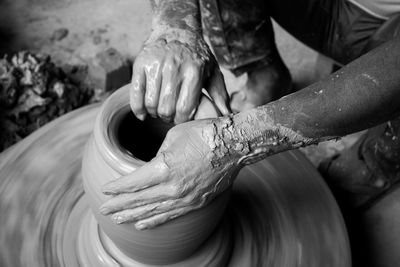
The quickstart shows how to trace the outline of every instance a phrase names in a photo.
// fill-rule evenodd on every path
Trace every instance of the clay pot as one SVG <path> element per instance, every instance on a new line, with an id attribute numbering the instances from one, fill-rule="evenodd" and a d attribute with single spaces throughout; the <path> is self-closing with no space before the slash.
<path id="1" fill-rule="evenodd" d="M 99 213 L 99 207 L 111 197 L 102 194 L 101 187 L 108 182 L 133 171 L 155 156 L 168 130 L 173 126 L 158 119 L 149 118 L 142 122 L 135 118 L 129 107 L 129 91 L 127 85 L 117 91 L 108 98 L 103 105 L 95 123 L 94 131 L 86 147 L 84 154 L 82 170 L 84 189 L 92 211 L 101 228 L 105 233 L 124 254 L 139 262 L 150 264 L 168 264 L 178 262 L 188 257 L 202 245 L 215 228 L 224 213 L 229 197 L 229 192 L 222 194 L 206 207 L 171 221 L 154 229 L 141 231 L 135 229 L 133 224 L 116 225 L 111 221 L 109 216 L 104 216 Z"/>

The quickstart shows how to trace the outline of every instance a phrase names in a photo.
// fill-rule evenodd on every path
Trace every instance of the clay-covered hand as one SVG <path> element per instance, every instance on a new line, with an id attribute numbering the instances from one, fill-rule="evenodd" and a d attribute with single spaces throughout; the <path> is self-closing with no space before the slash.
<path id="1" fill-rule="evenodd" d="M 218 119 L 209 119 L 205 120 L 197 120 L 177 125 L 169 131 L 156 157 L 151 161 L 132 173 L 107 184 L 103 188 L 103 193 L 114 196 L 99 209 L 103 215 L 112 214 L 111 218 L 116 224 L 134 222 L 137 229 L 151 228 L 192 211 L 203 207 L 232 184 L 234 177 L 240 166 L 238 159 L 228 153 L 223 156 L 215 150 L 215 127 L 213 121 Z"/>
<path id="2" fill-rule="evenodd" d="M 142 120 L 149 114 L 154 117 L 159 117 L 167 121 L 173 121 L 178 124 L 192 119 L 198 106 L 202 88 L 206 89 L 221 113 L 225 115 L 230 113 L 229 100 L 222 74 L 214 57 L 202 37 L 188 31 L 167 29 L 161 34 L 153 33 L 148 40 L 135 60 L 133 68 L 132 86 L 130 93 L 130 102 L 132 110 L 137 117 Z"/>

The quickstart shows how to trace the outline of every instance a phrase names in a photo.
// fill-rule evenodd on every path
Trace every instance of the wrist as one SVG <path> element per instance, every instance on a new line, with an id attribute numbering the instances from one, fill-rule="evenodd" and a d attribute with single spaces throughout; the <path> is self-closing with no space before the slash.
<path id="1" fill-rule="evenodd" d="M 256 108 L 251 110 L 236 114 L 235 119 L 238 128 L 241 129 L 242 134 L 249 145 L 249 152 L 240 158 L 240 163 L 245 165 L 253 163 L 262 159 L 268 156 L 288 150 L 293 149 L 312 144 L 317 143 L 315 139 L 306 137 L 300 133 L 294 130 L 288 125 L 284 125 L 279 121 L 275 120 L 276 107 L 272 102 L 271 104 Z"/>
<path id="2" fill-rule="evenodd" d="M 234 116 L 232 115 L 222 117 L 211 120 L 211 123 L 207 125 L 203 131 L 203 137 L 207 144 L 211 152 L 211 156 L 210 159 L 212 167 L 216 168 L 224 165 L 233 163 L 238 165 L 240 163 L 239 161 L 242 156 L 248 154 L 250 150 L 249 146 L 245 139 L 236 131 L 240 130 L 234 125 Z"/>
<path id="3" fill-rule="evenodd" d="M 168 43 L 174 41 L 178 41 L 189 45 L 193 45 L 199 42 L 199 40 L 203 40 L 202 35 L 196 32 L 186 29 L 177 28 L 161 24 L 153 25 L 151 33 L 149 37 L 145 42 L 148 43 L 156 41 L 161 39 Z"/>
<path id="4" fill-rule="evenodd" d="M 156 31 L 161 28 L 161 32 L 169 29 L 182 30 L 200 35 L 202 31 L 200 20 L 200 11 L 199 7 L 198 0 L 188 0 L 184 1 L 178 0 L 163 0 L 153 4 L 153 8 L 154 12 L 152 23 L 152 30 Z"/>
<path id="5" fill-rule="evenodd" d="M 163 25 L 159 25 L 154 29 L 145 43 L 145 47 L 147 46 L 152 47 L 153 45 L 162 47 L 166 49 L 173 47 L 180 47 L 187 51 L 190 56 L 195 60 L 198 60 L 199 62 L 210 63 L 210 61 L 214 67 L 216 63 L 214 58 L 210 49 L 200 34 L 186 30 Z"/>
<path id="6" fill-rule="evenodd" d="M 267 106 L 262 107 L 217 119 L 213 121 L 213 132 L 214 136 L 209 142 L 213 155 L 212 159 L 213 166 L 219 163 L 230 161 L 234 161 L 237 165 L 244 165 L 251 164 L 273 154 L 311 144 L 316 143 L 316 140 L 306 137 L 286 126 L 284 126 L 274 120 L 273 111 Z"/>

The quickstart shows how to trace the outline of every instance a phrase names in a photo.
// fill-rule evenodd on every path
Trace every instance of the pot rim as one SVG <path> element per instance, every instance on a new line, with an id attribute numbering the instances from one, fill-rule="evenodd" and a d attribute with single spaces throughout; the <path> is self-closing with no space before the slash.
<path id="1" fill-rule="evenodd" d="M 117 140 L 116 129 L 124 117 L 130 112 L 129 95 L 129 91 L 130 83 L 116 90 L 116 91 L 108 97 L 101 107 L 100 112 L 97 116 L 93 132 L 95 145 L 98 151 L 107 164 L 117 172 L 123 175 L 129 174 L 137 168 L 145 164 L 145 162 L 137 158 L 122 147 Z"/>

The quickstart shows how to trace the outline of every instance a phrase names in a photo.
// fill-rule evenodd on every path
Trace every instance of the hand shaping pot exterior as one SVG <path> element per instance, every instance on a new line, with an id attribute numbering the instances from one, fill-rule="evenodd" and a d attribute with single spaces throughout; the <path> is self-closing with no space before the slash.
<path id="1" fill-rule="evenodd" d="M 112 222 L 109 216 L 100 215 L 99 208 L 110 196 L 103 195 L 100 188 L 105 184 L 123 175 L 128 174 L 141 166 L 147 161 L 154 157 L 166 133 L 173 126 L 156 119 L 147 119 L 143 122 L 136 119 L 130 110 L 129 101 L 129 88 L 125 86 L 117 91 L 107 99 L 103 105 L 95 123 L 94 131 L 85 149 L 82 167 L 82 172 L 84 189 L 92 211 L 101 228 L 105 233 L 124 254 L 139 262 L 150 264 L 169 264 L 181 261 L 195 252 L 211 234 L 221 219 L 229 199 L 230 192 L 225 192 L 206 207 L 192 212 L 184 216 L 171 221 L 154 229 L 142 231 L 135 229 L 134 224 L 125 224 L 117 225 Z"/>

